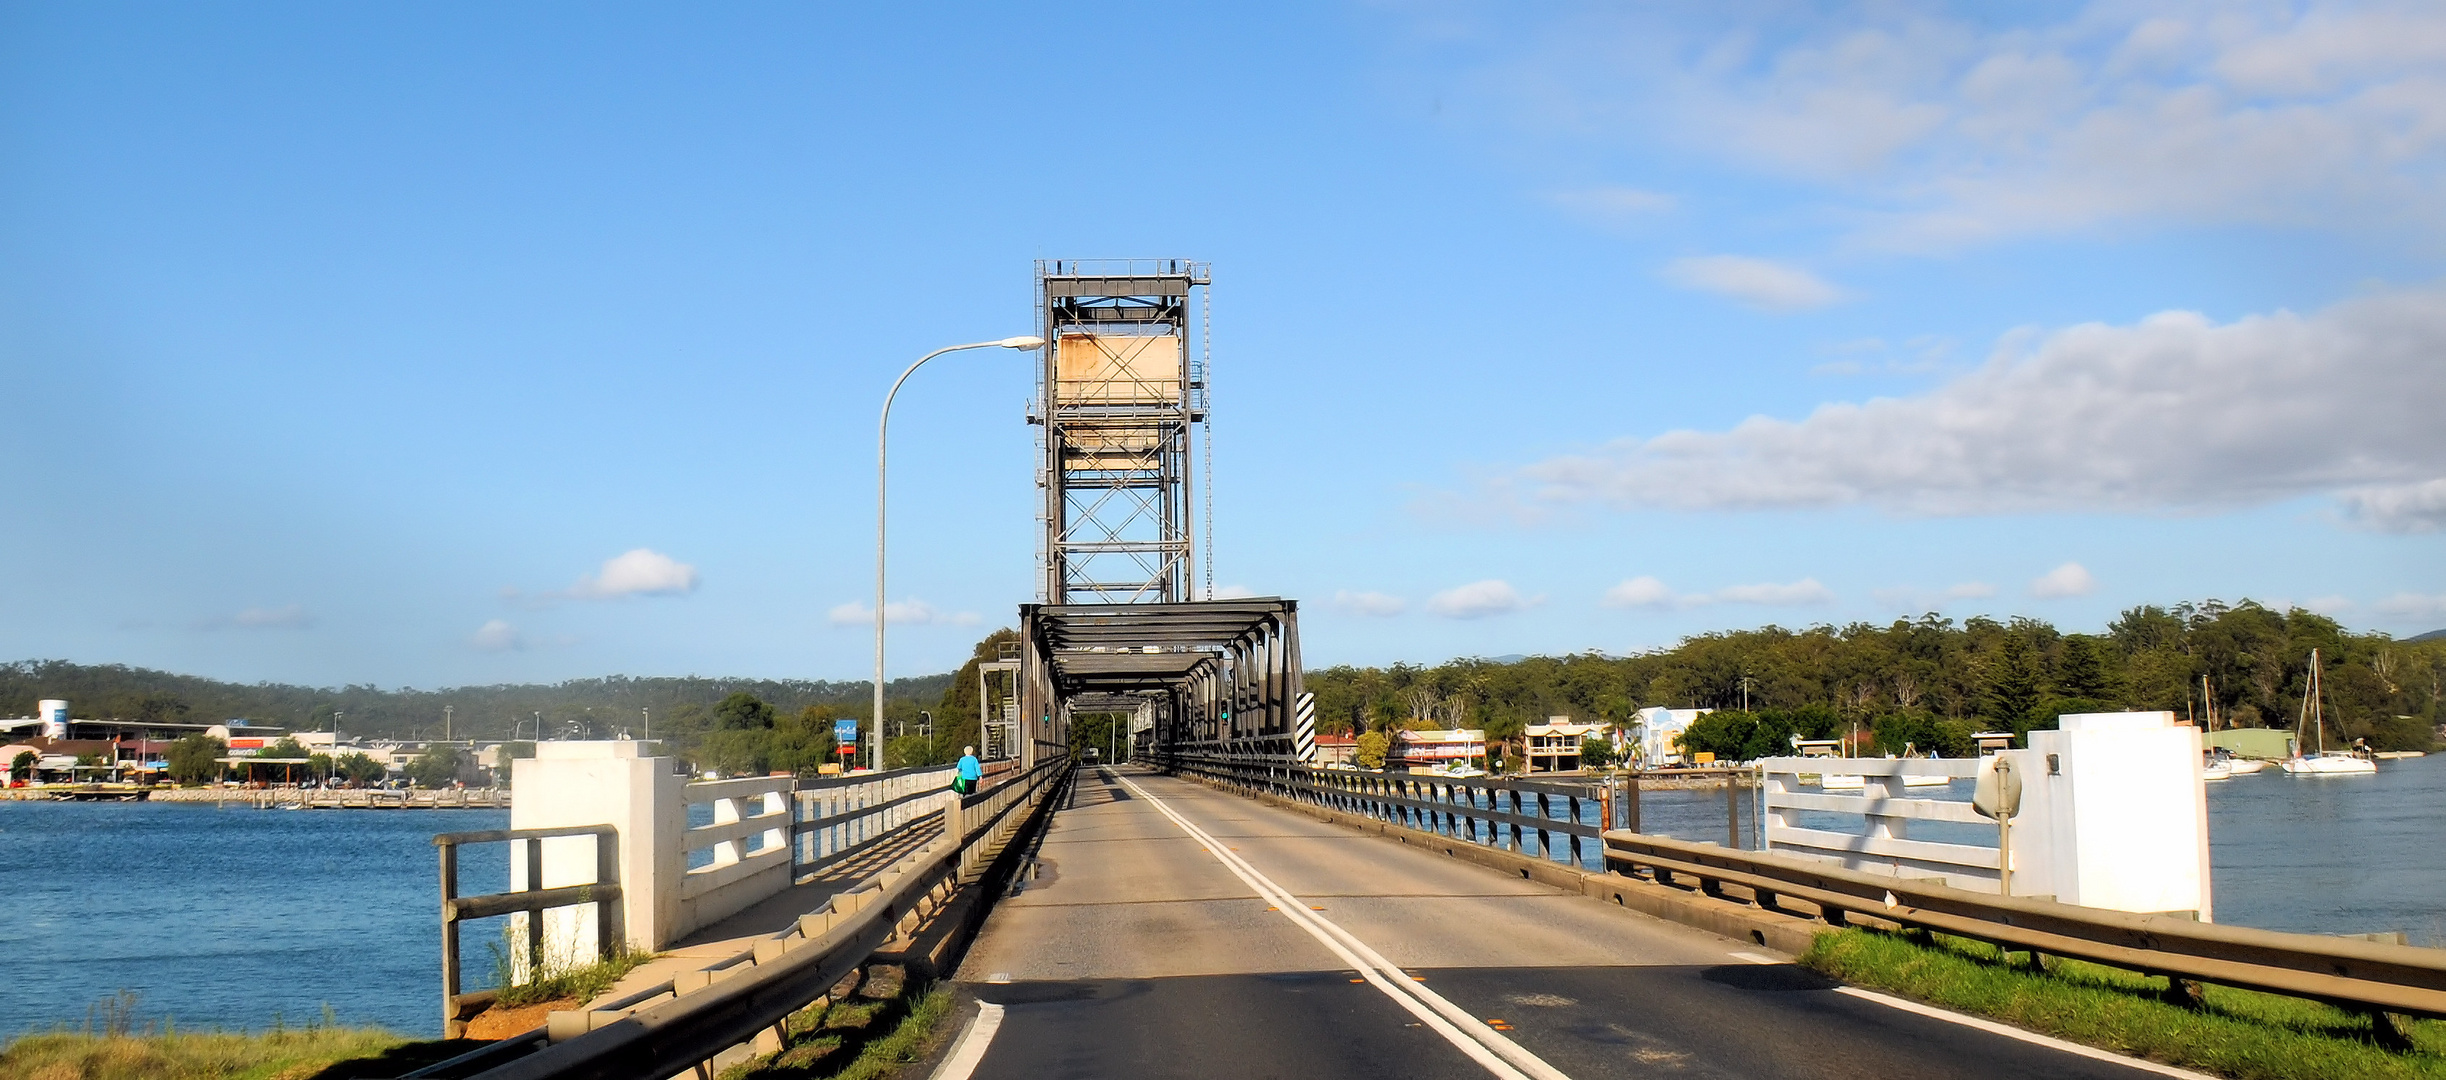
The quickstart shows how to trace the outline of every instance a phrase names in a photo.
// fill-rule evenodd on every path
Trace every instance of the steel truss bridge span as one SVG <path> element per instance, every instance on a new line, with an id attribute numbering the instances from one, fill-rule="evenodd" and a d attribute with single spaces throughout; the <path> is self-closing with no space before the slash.
<path id="1" fill-rule="evenodd" d="M 1146 750 L 1161 760 L 1184 752 L 1287 759 L 1295 754 L 1299 701 L 1303 697 L 1296 602 L 1278 597 L 1172 603 L 1027 605 L 1021 608 L 1020 704 L 1035 755 L 1066 753 L 1070 719 L 1079 713 L 1139 711 L 1147 718 Z"/>

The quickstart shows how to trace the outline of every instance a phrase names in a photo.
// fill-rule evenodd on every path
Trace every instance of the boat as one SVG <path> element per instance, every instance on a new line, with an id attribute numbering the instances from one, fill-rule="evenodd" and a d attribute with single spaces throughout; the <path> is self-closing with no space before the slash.
<path id="1" fill-rule="evenodd" d="M 2228 780 L 2234 775 L 2232 767 L 2233 759 L 2230 753 L 2220 748 L 2212 748 L 2203 754 L 2202 778 L 2206 781 L 2217 781 Z"/>
<path id="2" fill-rule="evenodd" d="M 2426 752 L 2414 750 L 2408 751 L 2402 750 L 2394 751 L 2379 751 L 2372 756 L 2379 760 L 2394 760 L 2414 758 L 2420 758 L 2426 756 Z"/>
<path id="3" fill-rule="evenodd" d="M 2235 757 L 2228 760 L 2227 765 L 2230 775 L 2238 776 L 2256 773 L 2265 769 L 2271 763 L 2261 759 Z"/>
<path id="4" fill-rule="evenodd" d="M 2297 722 L 2296 755 L 2281 764 L 2287 775 L 2369 775 L 2378 772 L 2374 762 L 2352 751 L 2329 751 L 2325 749 L 2319 650 L 2314 648 L 2311 654 L 2308 681 L 2301 717 Z M 2315 751 L 2307 756 L 2299 752 L 2304 728 L 2310 730 Z"/>

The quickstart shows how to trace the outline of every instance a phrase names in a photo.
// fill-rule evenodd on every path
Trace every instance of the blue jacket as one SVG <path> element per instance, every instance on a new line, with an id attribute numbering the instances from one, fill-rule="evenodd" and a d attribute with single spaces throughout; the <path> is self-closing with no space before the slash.
<path id="1" fill-rule="evenodd" d="M 982 767 L 978 759 L 972 755 L 964 755 L 958 763 L 958 774 L 960 778 L 972 781 L 980 780 L 982 776 Z"/>

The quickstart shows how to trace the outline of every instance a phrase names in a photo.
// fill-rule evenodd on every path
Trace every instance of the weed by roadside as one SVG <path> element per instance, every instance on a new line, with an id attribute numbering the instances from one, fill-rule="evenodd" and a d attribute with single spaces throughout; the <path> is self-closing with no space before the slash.
<path id="1" fill-rule="evenodd" d="M 801 1010 L 784 1021 L 787 1043 L 781 1051 L 724 1070 L 719 1080 L 881 1080 L 924 1056 L 943 1021 L 952 1014 L 952 993 L 934 984 L 902 985 L 896 967 L 871 969 L 857 994 L 835 994 L 836 1002 Z"/>

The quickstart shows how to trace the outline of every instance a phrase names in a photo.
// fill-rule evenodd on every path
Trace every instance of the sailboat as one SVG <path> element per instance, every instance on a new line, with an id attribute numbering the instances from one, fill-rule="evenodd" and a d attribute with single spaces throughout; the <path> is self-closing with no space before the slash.
<path id="1" fill-rule="evenodd" d="M 2354 775 L 2375 774 L 2375 763 L 2348 751 L 2327 751 L 2324 746 L 2323 717 L 2319 651 L 2315 648 L 2311 655 L 2308 684 L 2296 735 L 2297 755 L 2281 764 L 2287 775 Z M 2311 756 L 2304 756 L 2300 751 L 2304 726 L 2310 728 L 2316 749 Z"/>
<path id="2" fill-rule="evenodd" d="M 2204 763 L 2204 778 L 2210 780 L 2223 780 L 2235 776 L 2256 773 L 2268 765 L 2267 761 L 2237 756 L 2222 748 L 2215 748 Z M 2201 679 L 2202 689 L 2201 693 L 2206 730 L 2211 733 L 2216 732 L 2217 706 L 2209 676 L 2202 674 Z"/>

